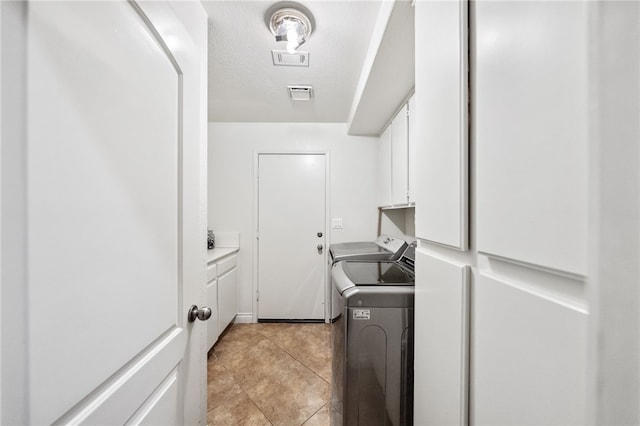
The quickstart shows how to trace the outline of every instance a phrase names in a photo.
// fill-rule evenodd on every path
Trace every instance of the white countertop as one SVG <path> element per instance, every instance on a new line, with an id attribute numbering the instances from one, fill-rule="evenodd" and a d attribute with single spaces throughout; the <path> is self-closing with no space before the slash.
<path id="1" fill-rule="evenodd" d="M 226 256 L 239 251 L 239 247 L 217 247 L 207 251 L 207 263 L 215 262 L 220 259 Z"/>

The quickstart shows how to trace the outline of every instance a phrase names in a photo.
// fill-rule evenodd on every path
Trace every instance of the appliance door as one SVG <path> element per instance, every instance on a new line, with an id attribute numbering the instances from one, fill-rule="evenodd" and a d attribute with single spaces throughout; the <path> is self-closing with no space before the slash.
<path id="1" fill-rule="evenodd" d="M 413 367 L 413 308 L 346 308 L 343 321 L 346 321 L 346 351 L 343 358 L 346 362 L 343 367 L 346 376 L 342 381 L 343 408 L 343 425 L 385 426 L 390 425 L 412 425 L 413 402 L 413 385 L 412 381 Z"/>

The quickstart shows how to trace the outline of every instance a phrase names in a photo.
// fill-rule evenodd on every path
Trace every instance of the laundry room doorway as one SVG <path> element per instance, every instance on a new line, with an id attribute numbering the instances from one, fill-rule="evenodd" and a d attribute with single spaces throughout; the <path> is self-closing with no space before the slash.
<path id="1" fill-rule="evenodd" d="M 328 162 L 327 153 L 260 153 L 257 157 L 257 233 L 256 237 L 257 247 L 257 321 L 321 321 L 325 320 L 326 268 L 327 167 Z"/>

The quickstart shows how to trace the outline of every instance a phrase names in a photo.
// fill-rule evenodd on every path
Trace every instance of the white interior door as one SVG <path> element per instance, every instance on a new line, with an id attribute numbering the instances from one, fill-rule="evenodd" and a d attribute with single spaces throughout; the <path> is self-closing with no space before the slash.
<path id="1" fill-rule="evenodd" d="M 18 2 L 2 5 L 2 87 L 12 87 L 2 95 L 2 161 L 2 424 L 192 424 L 204 421 L 204 324 L 187 322 L 187 306 L 204 302 L 205 267 L 203 174 L 206 149 L 202 120 L 202 69 L 206 16 L 199 5 L 181 6 L 164 3 L 101 2 Z"/>
<path id="2" fill-rule="evenodd" d="M 260 154 L 258 161 L 258 286 L 259 295 L 258 319 L 297 320 L 324 320 L 325 286 L 325 232 L 326 160 L 324 154 Z"/>

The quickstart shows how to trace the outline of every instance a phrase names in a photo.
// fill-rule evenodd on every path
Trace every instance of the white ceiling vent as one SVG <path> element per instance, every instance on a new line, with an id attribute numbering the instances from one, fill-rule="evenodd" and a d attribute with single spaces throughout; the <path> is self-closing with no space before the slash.
<path id="1" fill-rule="evenodd" d="M 295 53 L 291 54 L 285 51 L 272 50 L 273 62 L 275 66 L 286 66 L 309 67 L 309 52 L 296 51 Z"/>
<path id="2" fill-rule="evenodd" d="M 292 100 L 310 100 L 312 96 L 312 86 L 288 86 L 289 93 Z"/>

